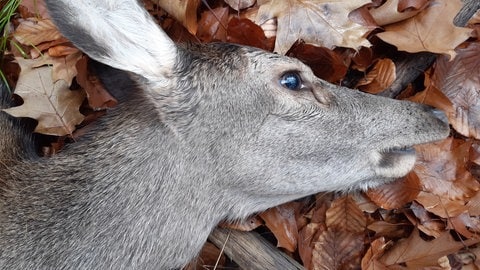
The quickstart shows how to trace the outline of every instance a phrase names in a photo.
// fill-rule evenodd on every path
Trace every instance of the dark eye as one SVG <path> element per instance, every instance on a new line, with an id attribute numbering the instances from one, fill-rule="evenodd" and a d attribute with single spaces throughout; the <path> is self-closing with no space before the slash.
<path id="1" fill-rule="evenodd" d="M 299 74 L 295 72 L 288 72 L 281 76 L 280 80 L 280 84 L 284 87 L 290 90 L 298 90 L 302 88 L 302 82 L 301 78 Z"/>

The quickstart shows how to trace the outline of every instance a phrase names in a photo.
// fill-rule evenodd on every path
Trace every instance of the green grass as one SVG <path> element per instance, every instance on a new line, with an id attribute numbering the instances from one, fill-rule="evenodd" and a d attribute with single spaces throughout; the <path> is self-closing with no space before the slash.
<path id="1" fill-rule="evenodd" d="M 1 6 L 0 15 L 0 29 L 1 33 L 0 40 L 0 61 L 3 62 L 4 53 L 7 48 L 9 37 L 8 28 L 7 26 L 11 18 L 15 13 L 20 3 L 20 0 L 0 0 L 0 8 Z M 4 81 L 5 85 L 8 87 L 4 73 L 0 69 L 0 79 Z"/>

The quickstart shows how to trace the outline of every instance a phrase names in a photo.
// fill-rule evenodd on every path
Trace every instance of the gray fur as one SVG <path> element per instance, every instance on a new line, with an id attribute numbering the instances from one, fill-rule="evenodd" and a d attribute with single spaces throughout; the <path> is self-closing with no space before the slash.
<path id="1" fill-rule="evenodd" d="M 145 73 L 131 74 L 97 64 L 103 81 L 120 100 L 120 104 L 97 122 L 82 140 L 65 148 L 61 153 L 51 158 L 41 158 L 34 155 L 32 141 L 21 124 L 4 113 L 0 113 L 0 269 L 168 269 L 181 267 L 195 256 L 216 224 L 223 219 L 239 219 L 281 203 L 321 191 L 353 190 L 381 185 L 407 173 L 413 166 L 414 156 L 399 148 L 441 139 L 449 135 L 448 125 L 425 106 L 373 96 L 329 84 L 315 77 L 310 69 L 295 59 L 237 45 L 213 44 L 209 45 L 174 46 L 175 63 L 162 65 L 158 70 L 158 80 L 153 78 L 150 63 L 162 63 L 162 58 L 145 62 Z M 77 6 L 66 0 L 47 0 L 53 16 L 62 31 L 74 40 L 88 54 L 102 62 L 106 56 L 121 56 L 113 44 L 102 44 L 103 39 L 88 31 L 94 24 L 75 28 L 81 18 L 66 18 Z M 297 71 L 302 77 L 305 89 L 297 91 L 288 90 L 278 82 L 286 71 Z M 113 1 L 85 0 L 83 6 L 94 9 L 96 5 L 115 5 Z M 122 63 L 117 59 L 108 59 L 107 64 Z M 137 5 L 136 0 L 122 0 L 130 5 Z M 151 52 L 147 50 L 140 57 L 152 57 Z M 83 41 L 95 43 L 85 47 Z M 56 2 L 63 10 L 55 10 Z M 128 66 L 125 71 L 136 71 Z M 115 6 L 108 11 L 116 13 Z M 82 29 L 75 33 L 70 29 Z M 135 53 L 141 53 L 137 46 Z"/>

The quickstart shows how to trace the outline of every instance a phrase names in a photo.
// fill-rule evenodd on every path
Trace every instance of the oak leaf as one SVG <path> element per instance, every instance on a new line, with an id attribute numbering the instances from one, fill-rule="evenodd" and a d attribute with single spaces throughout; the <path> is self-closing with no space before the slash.
<path id="1" fill-rule="evenodd" d="M 67 82 L 68 86 L 70 86 L 74 77 L 77 76 L 77 70 L 75 66 L 78 60 L 82 58 L 82 52 L 78 50 L 72 54 L 60 57 L 52 57 L 48 54 L 44 54 L 43 57 L 39 58 L 32 63 L 32 68 L 36 68 L 42 66 L 47 65 L 51 66 L 52 70 L 52 78 L 54 83 L 60 80 Z"/>
<path id="2" fill-rule="evenodd" d="M 429 4 L 423 11 L 411 18 L 400 22 L 385 26 L 385 32 L 376 34 L 382 40 L 395 46 L 400 50 L 412 53 L 426 51 L 436 53 L 449 55 L 451 58 L 455 57 L 455 48 L 461 43 L 470 37 L 472 30 L 467 28 L 457 27 L 453 24 L 453 19 L 461 8 L 462 2 L 459 0 L 432 0 Z"/>
<path id="3" fill-rule="evenodd" d="M 414 16 L 420 12 L 427 7 L 429 0 L 410 1 L 394 0 L 388 0 L 380 6 L 374 9 L 370 9 L 370 13 L 375 20 L 378 25 L 382 26 L 398 22 L 405 20 Z"/>
<path id="4" fill-rule="evenodd" d="M 84 117 L 78 110 L 84 99 L 84 93 L 80 91 L 71 91 L 68 87 L 68 83 L 63 80 L 53 81 L 52 76 L 52 68 L 48 66 L 33 68 L 36 63 L 36 60 L 27 60 L 19 58 L 18 61 L 21 67 L 21 71 L 15 93 L 23 98 L 24 103 L 20 106 L 3 110 L 16 117 L 29 117 L 37 120 L 38 123 L 34 131 L 39 133 L 60 136 L 72 134 L 76 125 L 81 123 Z"/>
<path id="5" fill-rule="evenodd" d="M 369 0 L 354 0 L 350 1 L 340 0 L 286 0 L 282 1 L 265 0 L 257 2 L 260 6 L 255 22 L 260 25 L 271 19 L 276 18 L 278 23 L 276 40 L 275 45 L 275 51 L 284 55 L 297 40 L 302 40 L 306 43 L 321 47 L 333 48 L 337 46 L 358 49 L 362 46 L 371 46 L 365 37 L 371 29 L 361 25 L 349 19 L 348 14 L 352 11 L 370 2 Z"/>

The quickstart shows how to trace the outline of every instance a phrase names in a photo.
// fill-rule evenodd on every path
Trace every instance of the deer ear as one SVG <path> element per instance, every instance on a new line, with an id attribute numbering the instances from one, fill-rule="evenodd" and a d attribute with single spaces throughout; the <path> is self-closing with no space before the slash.
<path id="1" fill-rule="evenodd" d="M 62 33 L 79 48 L 93 59 L 116 68 L 138 74 L 152 81 L 157 81 L 168 74 L 173 68 L 177 54 L 177 48 L 173 42 L 159 27 L 143 7 L 135 0 L 46 0 L 50 14 Z"/>

